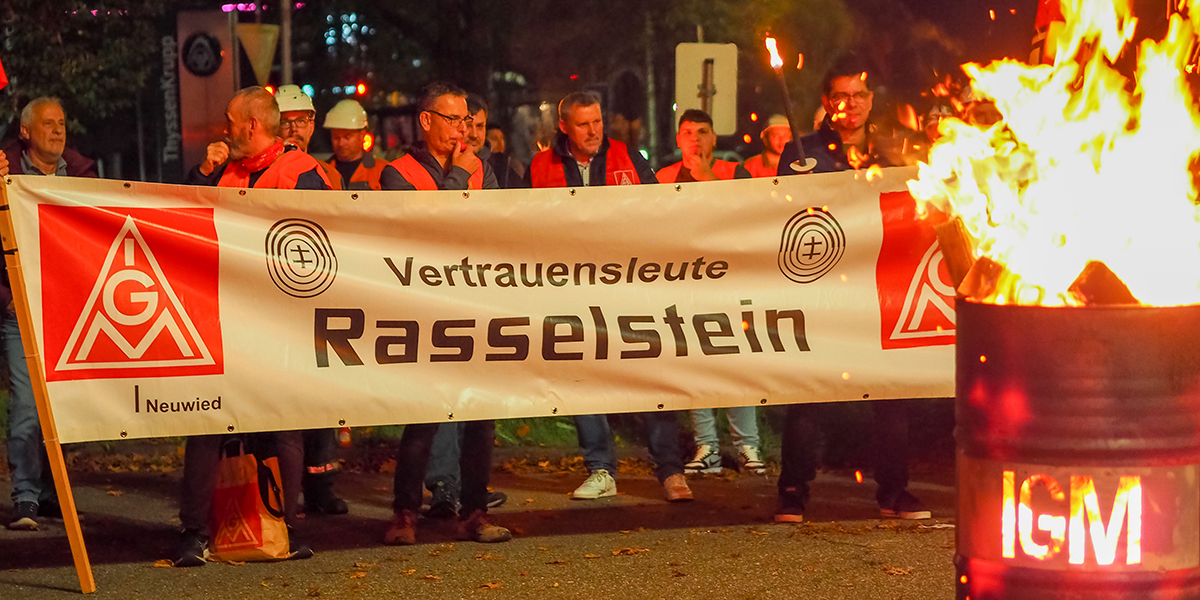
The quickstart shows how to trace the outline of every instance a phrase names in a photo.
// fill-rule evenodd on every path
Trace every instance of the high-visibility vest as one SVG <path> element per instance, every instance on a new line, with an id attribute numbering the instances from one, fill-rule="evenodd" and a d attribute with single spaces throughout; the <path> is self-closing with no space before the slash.
<path id="1" fill-rule="evenodd" d="M 401 176 L 418 190 L 434 191 L 439 190 L 437 183 L 427 168 L 423 165 L 411 153 L 402 156 L 389 164 L 399 172 Z M 477 157 L 471 156 L 477 167 L 468 180 L 468 189 L 478 190 L 483 188 L 484 169 L 481 161 Z"/>
<path id="2" fill-rule="evenodd" d="M 606 170 L 605 185 L 632 185 L 642 183 L 625 144 L 619 141 L 609 140 L 609 147 L 606 153 Z M 567 187 L 563 159 L 555 153 L 552 147 L 537 153 L 530 165 L 532 188 Z"/>
<path id="3" fill-rule="evenodd" d="M 721 180 L 725 180 L 734 179 L 736 175 L 736 169 L 739 163 L 716 159 L 712 167 L 714 174 Z M 675 183 L 682 169 L 682 161 L 660 169 L 656 174 L 657 180 L 661 183 Z"/>
<path id="4" fill-rule="evenodd" d="M 380 179 L 383 171 L 388 165 L 385 161 L 377 160 L 373 156 L 365 154 L 348 182 L 343 181 L 340 173 L 336 168 L 336 159 L 332 158 L 327 162 L 321 161 L 333 180 L 333 173 L 337 173 L 335 189 L 368 189 L 377 190 L 381 189 Z"/>
<path id="5" fill-rule="evenodd" d="M 281 153 L 252 185 L 250 185 L 251 172 L 246 169 L 240 161 L 231 163 L 225 169 L 217 185 L 221 187 L 250 187 L 262 189 L 295 189 L 298 178 L 303 174 L 315 170 L 329 186 L 329 178 L 317 160 L 306 153 L 297 150 Z"/>
<path id="6" fill-rule="evenodd" d="M 761 154 L 746 160 L 742 166 L 749 172 L 752 177 L 775 177 L 778 173 L 778 167 L 767 167 Z"/>

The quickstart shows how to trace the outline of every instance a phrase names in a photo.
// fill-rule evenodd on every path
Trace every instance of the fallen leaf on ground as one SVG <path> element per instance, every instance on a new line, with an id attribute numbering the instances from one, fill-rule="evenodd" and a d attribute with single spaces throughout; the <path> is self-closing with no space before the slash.
<path id="1" fill-rule="evenodd" d="M 174 567 L 173 561 L 166 559 L 161 559 L 156 561 L 153 565 L 153 567 Z"/>
<path id="2" fill-rule="evenodd" d="M 907 568 L 903 568 L 890 566 L 885 566 L 883 570 L 890 575 L 898 575 L 902 576 L 911 574 L 911 569 Z"/>
<path id="3" fill-rule="evenodd" d="M 106 493 L 111 496 L 119 496 L 123 495 L 123 491 L 119 490 L 108 490 Z"/>
<path id="4" fill-rule="evenodd" d="M 633 555 L 649 551 L 649 548 L 623 548 L 621 549 L 615 550 L 611 553 L 615 556 L 622 555 Z"/>
<path id="5" fill-rule="evenodd" d="M 362 571 L 354 571 L 349 574 L 349 579 L 356 579 L 365 577 L 366 573 Z"/>
<path id="6" fill-rule="evenodd" d="M 365 563 L 367 562 L 355 562 L 354 565 L 357 568 L 367 568 L 372 567 L 377 565 L 377 562 Z"/>
<path id="7" fill-rule="evenodd" d="M 404 572 L 407 575 L 411 575 L 415 573 L 417 571 L 414 569 L 410 569 Z"/>
<path id="8" fill-rule="evenodd" d="M 550 565 L 564 565 L 569 564 L 569 561 L 562 559 L 557 559 L 555 560 L 546 562 L 545 564 Z"/>
<path id="9" fill-rule="evenodd" d="M 480 586 L 480 589 L 497 589 L 501 587 L 501 583 L 485 583 Z"/>
<path id="10" fill-rule="evenodd" d="M 433 575 L 426 575 L 423 579 L 430 580 L 441 580 L 442 578 L 441 576 Z"/>
<path id="11" fill-rule="evenodd" d="M 516 432 L 516 435 L 523 437 L 529 434 L 531 430 L 530 426 L 527 424 L 520 426 Z"/>
<path id="12" fill-rule="evenodd" d="M 584 557 L 586 559 L 593 559 L 600 558 L 600 556 L 595 554 L 585 554 Z"/>

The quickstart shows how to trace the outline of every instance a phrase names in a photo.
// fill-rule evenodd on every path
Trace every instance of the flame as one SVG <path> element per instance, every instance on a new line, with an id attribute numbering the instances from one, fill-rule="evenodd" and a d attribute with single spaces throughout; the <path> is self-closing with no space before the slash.
<path id="1" fill-rule="evenodd" d="M 777 47 L 776 38 L 769 36 L 765 40 L 766 46 L 770 53 L 770 63 L 773 69 L 778 70 L 782 68 L 783 64 L 782 58 L 780 56 Z"/>
<path id="2" fill-rule="evenodd" d="M 1132 80 L 1114 66 L 1132 40 L 1137 22 L 1128 1 L 1063 0 L 1064 25 L 1053 64 L 1032 66 L 1011 60 L 963 65 L 979 98 L 994 101 L 1004 120 L 985 129 L 947 118 L 939 125 L 942 135 L 909 187 L 916 199 L 961 217 L 975 243 L 975 254 L 1001 264 L 1007 271 L 984 301 L 1000 304 L 1078 305 L 1083 301 L 1069 289 L 1090 260 L 1105 263 L 1145 304 L 1174 305 L 1200 302 L 1200 231 L 1197 192 L 1189 167 L 1200 160 L 1200 120 L 1191 108 L 1195 102 L 1182 75 L 1190 61 L 1200 17 L 1200 0 L 1186 0 L 1189 18 L 1173 14 L 1163 40 L 1144 40 L 1137 49 L 1137 69 Z M 1152 266 L 1171 260 L 1171 276 Z"/>

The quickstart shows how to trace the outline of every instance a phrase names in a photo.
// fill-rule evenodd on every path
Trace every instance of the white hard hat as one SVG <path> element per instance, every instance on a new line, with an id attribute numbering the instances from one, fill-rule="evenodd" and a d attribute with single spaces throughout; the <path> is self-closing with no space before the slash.
<path id="1" fill-rule="evenodd" d="M 325 129 L 336 129 L 359 130 L 366 129 L 368 122 L 367 113 L 357 101 L 350 99 L 339 101 L 326 115 L 324 125 Z"/>
<path id="2" fill-rule="evenodd" d="M 315 109 L 311 99 L 308 95 L 304 93 L 300 87 L 296 85 L 284 85 L 279 87 L 275 94 L 275 98 L 278 104 L 280 112 L 301 111 L 310 111 L 315 113 Z"/>

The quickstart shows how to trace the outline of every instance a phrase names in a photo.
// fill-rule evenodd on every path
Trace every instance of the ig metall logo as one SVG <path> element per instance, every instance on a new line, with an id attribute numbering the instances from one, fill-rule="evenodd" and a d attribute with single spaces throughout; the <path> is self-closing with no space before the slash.
<path id="1" fill-rule="evenodd" d="M 265 249 L 267 268 L 272 280 L 281 291 L 296 298 L 310 298 L 321 294 L 331 286 L 337 274 L 337 258 L 325 230 L 317 222 L 301 219 L 283 219 L 272 225 L 265 238 Z"/>
<path id="2" fill-rule="evenodd" d="M 783 275 L 793 282 L 804 284 L 814 282 L 833 269 L 845 252 L 845 233 L 838 222 L 827 209 L 820 207 L 809 207 L 791 217 L 783 229 L 778 261 L 778 265 Z"/>

